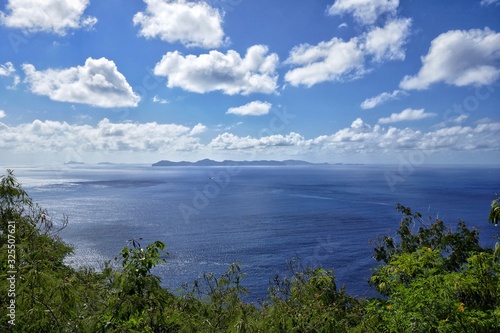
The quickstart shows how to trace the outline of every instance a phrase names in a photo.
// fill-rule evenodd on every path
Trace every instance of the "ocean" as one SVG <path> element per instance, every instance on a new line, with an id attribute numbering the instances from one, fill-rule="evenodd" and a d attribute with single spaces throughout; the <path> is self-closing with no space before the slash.
<path id="1" fill-rule="evenodd" d="M 154 167 L 143 165 L 67 165 L 63 166 L 13 168 L 16 176 L 33 199 L 47 210 L 55 222 L 68 215 L 69 225 L 61 231 L 61 237 L 76 249 L 67 262 L 76 267 L 84 265 L 100 268 L 105 261 L 112 260 L 131 239 L 137 240 L 143 247 L 156 240 L 164 242 L 169 253 L 164 263 L 153 271 L 161 277 L 163 285 L 173 291 L 208 272 L 220 275 L 234 262 L 239 262 L 246 276 L 242 284 L 250 290 L 250 299 L 265 298 L 274 275 L 290 276 L 289 261 L 298 258 L 300 265 L 334 270 L 338 286 L 344 286 L 352 296 L 369 296 L 373 292 L 368 285 L 371 269 L 379 264 L 372 258 L 374 241 L 379 235 L 392 234 L 398 227 L 401 216 L 394 208 L 400 203 L 433 219 L 437 217 L 454 226 L 460 218 L 469 226 L 479 228 L 483 245 L 494 246 L 494 235 L 500 231 L 486 221 L 495 191 L 500 191 L 500 166 L 426 166 L 340 165 L 265 167 L 229 165 L 222 167 Z"/>

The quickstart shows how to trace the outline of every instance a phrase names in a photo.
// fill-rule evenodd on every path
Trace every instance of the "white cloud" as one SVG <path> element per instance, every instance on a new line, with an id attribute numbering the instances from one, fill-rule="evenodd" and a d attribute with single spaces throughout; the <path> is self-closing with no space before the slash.
<path id="1" fill-rule="evenodd" d="M 390 117 L 384 118 L 380 118 L 378 122 L 381 124 L 393 123 L 398 122 L 419 120 L 437 116 L 433 113 L 425 113 L 425 109 L 412 109 L 408 108 L 399 113 L 391 113 Z"/>
<path id="2" fill-rule="evenodd" d="M 371 126 L 358 118 L 347 128 L 342 129 L 330 135 L 324 135 L 308 140 L 298 133 L 292 132 L 286 135 L 279 134 L 258 138 L 247 136 L 242 137 L 228 132 L 219 135 L 210 142 L 206 147 L 211 151 L 219 152 L 223 151 L 240 152 L 257 156 L 296 155 L 307 155 L 316 156 L 332 154 L 349 154 L 356 155 L 374 153 L 388 155 L 411 151 L 430 152 L 439 151 L 443 152 L 472 151 L 484 150 L 489 151 L 498 151 L 500 146 L 500 123 L 494 122 L 479 124 L 474 127 L 462 126 L 455 126 L 439 129 L 435 131 L 425 132 L 408 128 L 401 129 L 391 126 L 386 128 L 379 125 Z"/>
<path id="3" fill-rule="evenodd" d="M 256 45 L 249 48 L 243 59 L 236 51 L 230 50 L 225 54 L 214 50 L 206 54 L 184 56 L 177 51 L 167 53 L 155 67 L 154 71 L 155 75 L 168 77 L 167 87 L 171 88 L 178 87 L 191 92 L 204 93 L 212 91 L 220 91 L 229 95 L 240 94 L 247 95 L 253 93 L 274 93 L 277 88 L 277 76 L 276 69 L 279 59 L 275 53 L 267 55 L 268 47 L 261 45 Z"/>
<path id="4" fill-rule="evenodd" d="M 480 85 L 491 84 L 500 78 L 500 69 L 497 64 L 500 58 L 500 34 L 485 28 L 484 30 L 474 29 L 466 31 L 455 30 L 444 33 L 440 35 L 432 41 L 428 54 L 422 57 L 422 67 L 416 76 L 405 76 L 401 82 L 400 87 L 407 90 L 416 89 L 420 90 L 427 89 L 432 83 L 444 82 L 451 85 L 459 86 Z"/>
<path id="5" fill-rule="evenodd" d="M 206 128 L 202 123 L 190 127 L 176 124 L 140 123 L 113 123 L 107 119 L 102 119 L 96 126 L 73 124 L 69 124 L 65 122 L 36 120 L 30 123 L 10 126 L 0 123 L 0 151 L 11 154 L 26 153 L 31 155 L 52 153 L 57 154 L 66 152 L 77 153 L 82 156 L 120 154 L 134 158 L 148 154 L 150 160 L 158 159 L 158 153 L 167 153 L 171 156 L 198 156 L 202 157 L 215 156 L 254 156 L 258 158 L 284 156 L 362 156 L 368 154 L 383 156 L 385 162 L 401 153 L 425 153 L 440 152 L 444 153 L 471 152 L 475 154 L 482 152 L 493 152 L 497 156 L 500 149 L 500 123 L 490 120 L 480 122 L 473 126 L 461 126 L 456 124 L 427 132 L 408 128 L 384 127 L 379 124 L 371 126 L 358 117 L 351 125 L 332 134 L 309 138 L 295 132 L 258 137 L 240 136 L 227 132 L 218 135 L 207 143 L 202 143 L 198 135 L 204 133 Z"/>
<path id="6" fill-rule="evenodd" d="M 292 49 L 286 63 L 301 66 L 288 71 L 285 75 L 285 80 L 294 86 L 303 85 L 310 87 L 316 84 L 327 81 L 339 81 L 348 80 L 360 76 L 365 72 L 364 67 L 364 55 L 358 45 L 358 40 L 354 38 L 347 42 L 337 38 L 334 38 L 327 42 L 322 42 L 317 45 L 302 44 Z"/>
<path id="7" fill-rule="evenodd" d="M 232 114 L 244 116 L 249 115 L 254 116 L 267 115 L 272 106 L 272 104 L 268 102 L 257 101 L 253 101 L 249 103 L 242 106 L 229 108 L 226 114 Z"/>
<path id="8" fill-rule="evenodd" d="M 278 134 L 259 138 L 253 138 L 249 136 L 240 137 L 228 132 L 219 135 L 210 142 L 208 146 L 210 149 L 219 150 L 244 150 L 251 149 L 264 150 L 268 148 L 279 147 L 284 147 L 301 146 L 305 141 L 304 137 L 297 133 L 292 132 L 287 135 Z"/>
<path id="9" fill-rule="evenodd" d="M 197 124 L 192 128 L 175 124 L 159 124 L 155 122 L 147 123 L 113 123 L 105 118 L 99 122 L 96 126 L 69 124 L 65 122 L 36 120 L 30 123 L 0 129 L 0 148 L 13 150 L 19 152 L 34 152 L 38 151 L 59 152 L 69 148 L 82 152 L 161 152 L 195 150 L 199 148 L 199 140 L 196 136 L 204 131 L 205 125 Z"/>
<path id="10" fill-rule="evenodd" d="M 405 60 L 405 51 L 403 47 L 409 34 L 411 23 L 411 19 L 397 19 L 388 22 L 383 28 L 377 27 L 368 32 L 365 43 L 366 52 L 373 55 L 375 61 L 379 62 L 386 60 Z"/>
<path id="11" fill-rule="evenodd" d="M 336 37 L 327 42 L 321 42 L 316 45 L 304 44 L 294 47 L 285 63 L 293 65 L 300 66 L 289 71 L 285 74 L 285 80 L 294 86 L 303 85 L 310 87 L 321 82 L 332 81 L 343 81 L 359 78 L 369 71 L 366 67 L 367 61 L 380 62 L 394 60 L 403 60 L 405 56 L 404 46 L 410 31 L 411 19 L 398 19 L 387 22 L 383 28 L 376 28 L 358 37 L 353 38 L 346 42 Z"/>
<path id="12" fill-rule="evenodd" d="M 198 123 L 198 124 L 194 126 L 190 132 L 190 135 L 193 136 L 200 134 L 206 131 L 207 127 L 204 125 L 200 123 Z"/>
<path id="13" fill-rule="evenodd" d="M 74 0 L 70 1 L 50 0 L 9 0 L 6 6 L 6 13 L 0 11 L 0 24 L 4 25 L 11 28 L 17 28 L 29 32 L 37 32 L 41 31 L 54 33 L 60 35 L 65 35 L 69 29 L 90 28 L 97 23 L 97 18 L 88 16 L 86 17 L 82 16 L 85 10 L 89 4 L 89 0 Z"/>
<path id="14" fill-rule="evenodd" d="M 160 98 L 156 95 L 155 95 L 152 100 L 155 103 L 163 104 L 167 104 L 171 102 L 169 100 Z"/>
<path id="15" fill-rule="evenodd" d="M 442 128 L 447 127 L 451 125 L 461 124 L 462 123 L 468 119 L 469 119 L 469 115 L 465 115 L 463 114 L 456 117 L 449 119 L 445 119 L 444 121 L 433 126 L 435 128 Z M 488 120 L 488 123 L 493 122 L 495 122 L 491 120 Z"/>
<path id="16" fill-rule="evenodd" d="M 16 71 L 12 63 L 10 62 L 6 62 L 5 64 L 1 65 L 0 66 L 0 76 L 9 76 L 14 73 L 16 72 Z"/>
<path id="17" fill-rule="evenodd" d="M 492 4 L 498 5 L 500 4 L 500 0 L 482 0 L 480 4 L 483 6 L 494 5 Z"/>
<path id="18" fill-rule="evenodd" d="M 328 7 L 327 12 L 330 15 L 335 15 L 352 14 L 356 20 L 362 24 L 373 24 L 381 15 L 386 13 L 394 15 L 399 5 L 399 0 L 336 0 L 332 6 Z"/>
<path id="19" fill-rule="evenodd" d="M 16 69 L 15 68 L 11 62 L 6 62 L 5 64 L 1 65 L 0 66 L 0 76 L 11 77 L 12 77 L 13 81 L 12 85 L 11 86 L 7 86 L 8 89 L 15 89 L 20 82 L 20 78 L 19 76 L 14 73 L 16 73 Z"/>
<path id="20" fill-rule="evenodd" d="M 134 25 L 140 25 L 140 35 L 149 38 L 159 38 L 170 43 L 173 43 L 178 41 L 188 47 L 193 47 L 216 48 L 223 44 L 224 33 L 222 27 L 222 16 L 219 11 L 211 7 L 205 2 L 187 2 L 184 0 L 143 0 L 147 5 L 146 11 L 136 13 L 133 19 Z"/>
<path id="21" fill-rule="evenodd" d="M 219 132 L 224 131 L 228 131 L 232 130 L 237 127 L 241 126 L 244 122 L 241 121 L 239 122 L 228 125 L 224 124 L 218 124 L 215 129 L 215 131 Z"/>
<path id="22" fill-rule="evenodd" d="M 121 107 L 135 107 L 140 100 L 139 96 L 135 94 L 123 75 L 118 70 L 114 62 L 104 58 L 96 59 L 88 58 L 83 66 L 79 66 L 66 69 L 50 69 L 43 71 L 37 71 L 33 65 L 29 64 L 25 64 L 22 66 L 26 76 L 25 80 L 30 86 L 31 91 L 36 94 L 47 96 L 54 101 L 86 104 L 104 108 Z"/>
<path id="23" fill-rule="evenodd" d="M 451 120 L 453 122 L 457 123 L 461 123 L 469 118 L 469 116 L 467 115 L 461 115 Z"/>
<path id="24" fill-rule="evenodd" d="M 399 96 L 407 94 L 403 91 L 399 90 L 394 90 L 392 93 L 384 92 L 374 97 L 366 99 L 360 105 L 362 109 L 370 109 L 374 108 L 379 105 L 391 100 L 397 99 Z"/>
<path id="25" fill-rule="evenodd" d="M 5 111 L 1 110 L 0 111 L 0 119 L 4 118 L 5 116 L 6 118 L 6 114 Z"/>

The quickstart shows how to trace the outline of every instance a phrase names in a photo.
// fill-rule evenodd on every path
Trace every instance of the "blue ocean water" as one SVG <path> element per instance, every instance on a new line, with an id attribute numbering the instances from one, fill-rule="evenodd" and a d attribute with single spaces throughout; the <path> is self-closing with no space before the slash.
<path id="1" fill-rule="evenodd" d="M 164 285 L 173 291 L 207 272 L 222 274 L 232 262 L 239 262 L 247 276 L 243 283 L 250 290 L 252 299 L 265 298 L 270 281 L 275 275 L 290 276 L 288 261 L 298 256 L 302 265 L 334 269 L 338 286 L 344 285 L 349 293 L 360 296 L 370 294 L 369 284 L 370 269 L 376 266 L 370 241 L 397 230 L 401 216 L 394 208 L 400 203 L 433 218 L 439 217 L 452 226 L 460 219 L 481 230 L 481 241 L 486 245 L 494 245 L 493 235 L 499 231 L 486 221 L 494 192 L 500 190 L 500 166 L 466 167 L 420 166 L 405 170 L 398 166 L 347 165 L 266 167 L 162 167 L 115 165 L 83 166 L 16 168 L 15 174 L 33 199 L 47 209 L 56 220 L 64 214 L 69 217 L 69 224 L 61 233 L 62 238 L 76 248 L 70 261 L 74 266 L 90 265 L 98 268 L 103 262 L 115 258 L 130 239 L 138 239 L 143 246 L 157 240 L 164 242 L 169 253 L 166 263 L 155 270 Z"/>

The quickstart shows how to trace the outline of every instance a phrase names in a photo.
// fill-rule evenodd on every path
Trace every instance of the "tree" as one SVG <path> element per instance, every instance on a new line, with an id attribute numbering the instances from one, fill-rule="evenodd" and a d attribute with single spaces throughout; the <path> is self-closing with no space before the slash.
<path id="1" fill-rule="evenodd" d="M 15 321 L 10 323 L 4 320 L 0 321 L 0 331 L 33 332 L 43 332 L 73 330 L 82 328 L 82 319 L 79 315 L 84 312 L 85 302 L 82 286 L 88 285 L 80 279 L 85 279 L 85 274 L 76 275 L 73 269 L 64 264 L 64 259 L 72 252 L 72 248 L 63 242 L 58 236 L 54 221 L 46 211 L 33 203 L 14 176 L 12 170 L 8 170 L 6 175 L 0 179 L 0 255 L 0 301 L 1 305 L 0 318 L 6 318 L 10 314 Z M 7 310 L 7 304 L 15 304 L 15 311 Z M 63 228 L 68 222 L 64 217 L 60 224 Z"/>
<path id="2" fill-rule="evenodd" d="M 500 252 L 480 247 L 477 231 L 468 229 L 463 222 L 459 223 L 456 232 L 445 226 L 439 218 L 429 225 L 424 224 L 420 215 L 403 206 L 397 206 L 404 215 L 396 238 L 385 236 L 380 239 L 375 251 L 375 258 L 383 262 L 374 272 L 369 283 L 386 298 L 372 299 L 367 306 L 368 311 L 363 323 L 363 331 L 370 332 L 491 332 L 500 330 Z M 416 219 L 420 224 L 416 231 L 409 227 Z"/>
<path id="3" fill-rule="evenodd" d="M 73 250 L 58 237 L 58 230 L 68 223 L 64 216 L 59 222 L 33 202 L 9 169 L 6 175 L 0 178 L 0 317 L 8 320 L 0 321 L 1 332 L 278 332 L 500 332 L 500 243 L 493 249 L 480 247 L 478 230 L 468 228 L 461 220 L 453 230 L 441 220 L 423 219 L 421 214 L 401 205 L 396 208 L 403 214 L 396 234 L 379 237 L 374 248 L 374 258 L 381 263 L 372 273 L 370 283 L 382 296 L 366 300 L 350 296 L 345 289 L 337 286 L 333 270 L 313 267 L 302 268 L 299 261 L 291 261 L 291 278 L 276 277 L 269 289 L 268 299 L 261 302 L 259 307 L 245 301 L 248 291 L 241 283 L 244 277 L 239 264 L 231 264 L 227 272 L 218 277 L 206 272 L 202 277 L 176 295 L 162 287 L 160 278 L 152 273 L 155 266 L 165 263 L 165 245 L 158 240 L 144 247 L 136 240 L 131 240 L 115 259 L 116 267 L 108 261 L 100 273 L 89 268 L 75 269 L 65 264 L 65 259 Z M 498 223 L 498 196 L 491 205 L 490 222 Z"/>
<path id="4" fill-rule="evenodd" d="M 378 238 L 375 245 L 374 252 L 374 257 L 377 261 L 388 264 L 393 257 L 399 254 L 406 253 L 412 253 L 423 247 L 442 252 L 445 259 L 444 265 L 447 270 L 452 271 L 458 270 L 465 263 L 471 252 L 477 252 L 486 251 L 479 245 L 479 233 L 477 229 L 469 230 L 464 221 L 459 221 L 455 231 L 450 227 L 445 225 L 443 220 L 438 219 L 425 221 L 420 213 L 411 211 L 411 209 L 400 204 L 398 204 L 396 208 L 403 216 L 395 236 L 386 235 Z"/>
<path id="5" fill-rule="evenodd" d="M 363 301 L 347 294 L 344 288 L 337 288 L 333 270 L 327 270 L 320 268 L 307 268 L 303 269 L 293 261 L 289 264 L 292 270 L 292 279 L 275 276 L 274 285 L 270 289 L 270 300 L 264 304 L 261 315 L 260 327 L 262 331 L 280 332 L 347 332 L 360 324 L 363 314 Z"/>
<path id="6" fill-rule="evenodd" d="M 496 196 L 496 199 L 493 200 L 491 204 L 491 209 L 489 215 L 489 222 L 494 224 L 496 227 L 500 221 L 500 198 L 497 194 Z"/>
<path id="7" fill-rule="evenodd" d="M 167 327 L 175 327 L 175 323 L 172 323 L 167 310 L 168 304 L 172 303 L 174 296 L 165 289 L 161 287 L 160 278 L 152 273 L 152 268 L 166 261 L 162 258 L 165 246 L 162 242 L 157 241 L 143 248 L 137 240 L 130 240 L 131 246 L 123 248 L 121 252 L 121 258 L 116 257 L 114 261 L 121 262 L 122 269 L 114 270 L 110 268 L 109 263 L 103 273 L 107 283 L 104 291 L 106 300 L 96 315 L 99 319 L 95 329 L 110 332 L 155 332 Z"/>

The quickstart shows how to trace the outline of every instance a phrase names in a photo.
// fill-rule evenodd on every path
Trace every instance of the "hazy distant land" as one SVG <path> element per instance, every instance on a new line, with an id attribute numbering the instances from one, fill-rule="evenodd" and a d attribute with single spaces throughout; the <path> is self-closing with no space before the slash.
<path id="1" fill-rule="evenodd" d="M 216 161 L 208 159 L 205 159 L 195 162 L 179 161 L 181 162 L 174 162 L 166 160 L 163 160 L 156 163 L 152 164 L 152 166 L 158 166 L 162 167 L 171 166 L 225 166 L 233 164 L 233 165 L 246 166 L 297 166 L 320 165 L 332 165 L 328 163 L 313 163 L 300 160 L 283 160 L 285 161 L 270 160 L 241 161 L 228 160 L 220 161 Z"/>

